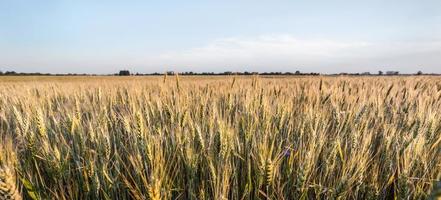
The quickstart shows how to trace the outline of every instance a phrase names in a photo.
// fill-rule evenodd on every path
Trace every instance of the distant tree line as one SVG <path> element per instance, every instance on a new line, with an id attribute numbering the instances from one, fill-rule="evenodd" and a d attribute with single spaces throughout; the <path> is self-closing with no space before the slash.
<path id="1" fill-rule="evenodd" d="M 378 71 L 378 73 L 363 72 L 361 73 L 348 73 L 344 72 L 336 74 L 329 74 L 332 75 L 341 75 L 358 76 L 389 76 L 406 75 L 441 75 L 441 74 L 431 73 L 424 73 L 421 71 L 417 71 L 416 73 L 412 74 L 400 74 L 399 71 L 388 71 L 384 72 L 382 71 Z"/>
<path id="2" fill-rule="evenodd" d="M 76 73 L 67 73 L 63 74 L 59 73 L 54 74 L 50 73 L 43 73 L 35 72 L 27 73 L 23 72 L 7 71 L 4 72 L 0 71 L 0 76 L 96 76 L 97 74 Z"/>
<path id="3" fill-rule="evenodd" d="M 178 72 L 168 71 L 164 73 L 156 73 L 158 72 L 152 73 L 136 73 L 132 74 L 127 70 L 122 70 L 118 73 L 113 75 L 126 76 L 131 75 L 140 76 L 161 75 L 167 74 L 168 75 L 175 75 L 176 73 L 180 75 L 209 75 L 213 76 L 220 75 L 220 76 L 225 75 L 305 75 L 316 76 L 321 74 L 319 73 L 313 73 L 315 72 L 307 73 L 302 73 L 299 71 L 293 72 L 295 73 L 289 72 L 260 72 L 262 73 L 256 72 L 251 72 L 247 71 L 241 72 L 236 72 L 228 71 L 216 73 L 214 72 L 194 72 L 190 71 L 184 72 Z"/>
<path id="4" fill-rule="evenodd" d="M 126 76 L 130 75 L 139 76 L 145 76 L 158 75 L 158 76 L 166 74 L 169 75 L 174 75 L 177 73 L 180 75 L 209 75 L 213 76 L 220 75 L 266 75 L 270 76 L 287 75 L 294 75 L 311 76 L 315 76 L 322 75 L 319 73 L 312 72 L 308 73 L 304 73 L 299 71 L 291 72 L 251 72 L 247 71 L 241 72 L 236 72 L 228 71 L 216 73 L 214 72 L 194 72 L 190 71 L 184 72 L 180 72 L 168 71 L 164 73 L 136 73 L 132 74 L 127 70 L 121 70 L 120 72 L 113 75 Z M 348 73 L 344 72 L 336 74 L 323 74 L 326 75 L 337 75 L 360 76 L 373 76 L 384 75 L 388 76 L 405 75 L 440 75 L 435 73 L 426 74 L 421 71 L 416 72 L 418 73 L 412 74 L 400 74 L 399 71 L 388 71 L 384 72 L 379 70 L 378 73 L 363 72 L 361 73 Z"/>
<path id="5" fill-rule="evenodd" d="M 178 72 L 168 71 L 164 73 L 160 73 L 156 72 L 152 73 L 132 73 L 128 70 L 122 70 L 118 73 L 112 74 L 105 74 L 108 76 L 156 76 L 160 76 L 165 74 L 170 75 L 175 75 L 175 73 L 186 76 L 187 75 L 198 75 L 205 76 L 209 75 L 213 76 L 230 75 L 263 75 L 268 76 L 291 75 L 312 76 L 316 76 L 321 75 L 320 73 L 310 72 L 311 73 L 306 73 L 298 71 L 292 72 L 251 72 L 247 71 L 241 72 L 236 72 L 228 71 L 216 73 L 214 72 L 194 72 L 190 71 L 184 72 Z M 46 73 L 38 73 L 40 72 L 27 73 L 11 71 L 6 71 L 4 72 L 0 71 L 0 76 L 97 76 L 97 74 L 75 73 L 58 74 Z M 378 73 L 363 72 L 361 73 L 348 73 L 344 72 L 336 74 L 323 74 L 326 75 L 337 75 L 360 76 L 365 76 L 384 75 L 388 76 L 397 75 L 441 75 L 432 73 L 431 74 L 423 73 L 422 71 L 418 71 L 414 74 L 401 74 L 397 71 L 388 71 L 384 72 L 379 70 Z"/>

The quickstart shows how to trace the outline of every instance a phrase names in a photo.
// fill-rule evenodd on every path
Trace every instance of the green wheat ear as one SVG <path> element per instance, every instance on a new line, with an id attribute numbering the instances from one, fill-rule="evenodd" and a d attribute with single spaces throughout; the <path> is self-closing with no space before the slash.
<path id="1" fill-rule="evenodd" d="M 441 181 L 436 181 L 438 182 L 434 183 L 433 190 L 431 195 L 429 199 L 432 200 L 440 200 L 441 198 Z"/>
<path id="2" fill-rule="evenodd" d="M 43 138 L 47 136 L 47 133 L 46 126 L 43 113 L 41 109 L 40 108 L 37 112 L 36 121 L 37 122 L 38 134 L 41 136 L 39 137 L 43 137 Z"/>

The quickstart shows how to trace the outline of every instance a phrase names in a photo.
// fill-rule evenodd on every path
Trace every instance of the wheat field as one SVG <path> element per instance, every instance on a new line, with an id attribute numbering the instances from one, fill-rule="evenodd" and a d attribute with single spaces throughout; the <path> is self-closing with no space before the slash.
<path id="1" fill-rule="evenodd" d="M 198 77 L 184 76 L 157 76 L 153 77 L 0 77 L 0 199 L 270 199 L 417 199 L 440 198 L 441 191 L 435 188 L 441 177 L 441 77 L 420 76 L 416 77 L 281 77 L 235 76 Z"/>

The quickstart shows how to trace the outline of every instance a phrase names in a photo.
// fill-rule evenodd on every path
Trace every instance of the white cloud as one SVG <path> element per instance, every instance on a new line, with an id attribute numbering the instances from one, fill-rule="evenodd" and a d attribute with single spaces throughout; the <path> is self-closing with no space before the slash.
<path id="1" fill-rule="evenodd" d="M 150 58 L 147 62 L 156 65 L 173 66 L 172 70 L 215 71 L 224 71 L 228 70 L 239 71 L 291 71 L 296 70 L 324 72 L 329 73 L 345 71 L 355 72 L 368 71 L 374 72 L 378 70 L 399 70 L 405 72 L 413 72 L 421 69 L 415 67 L 424 66 L 422 70 L 434 72 L 441 72 L 441 54 L 441 41 L 386 42 L 380 43 L 361 41 L 343 41 L 324 39 L 301 39 L 288 35 L 267 35 L 249 38 L 237 37 L 219 39 L 202 47 L 193 48 L 183 51 L 168 52 Z"/>
<path id="2" fill-rule="evenodd" d="M 441 38 L 435 39 L 426 38 L 418 40 L 381 42 L 375 41 L 360 41 L 308 38 L 298 38 L 291 35 L 265 35 L 253 37 L 234 37 L 217 39 L 205 45 L 180 51 L 170 51 L 163 53 L 144 52 L 140 50 L 136 51 L 112 55 L 105 53 L 100 54 L 89 52 L 78 54 L 52 51 L 39 53 L 34 51 L 25 52 L 24 55 L 13 51 L 5 52 L 0 56 L 2 71 L 11 70 L 33 72 L 37 71 L 41 72 L 62 73 L 68 72 L 83 73 L 113 73 L 122 68 L 126 68 L 134 72 L 162 72 L 167 70 L 186 71 L 212 71 L 216 72 L 229 71 L 258 71 L 262 72 L 279 71 L 295 71 L 328 73 L 376 71 L 398 70 L 404 73 L 413 73 L 417 71 L 441 73 Z"/>

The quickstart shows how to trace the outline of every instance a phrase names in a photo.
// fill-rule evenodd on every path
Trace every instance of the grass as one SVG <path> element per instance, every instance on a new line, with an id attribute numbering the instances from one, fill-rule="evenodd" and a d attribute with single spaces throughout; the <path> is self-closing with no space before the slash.
<path id="1" fill-rule="evenodd" d="M 441 78 L 437 77 L 272 77 L 203 77 L 170 76 L 164 77 L 64 77 L 53 78 L 17 77 L 0 78 L 0 108 L 1 169 L 8 169 L 10 190 L 18 194 L 8 199 L 124 199 L 388 199 L 395 198 L 424 199 L 437 192 L 433 191 L 441 176 Z M 0 176 L 0 195 L 5 181 Z"/>

